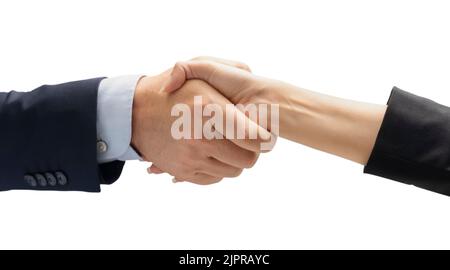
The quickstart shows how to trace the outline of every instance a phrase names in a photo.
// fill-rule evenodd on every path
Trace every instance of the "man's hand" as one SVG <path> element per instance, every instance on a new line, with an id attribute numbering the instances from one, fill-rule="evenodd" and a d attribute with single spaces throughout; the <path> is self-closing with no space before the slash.
<path id="1" fill-rule="evenodd" d="M 187 181 L 199 184 L 211 184 L 219 181 L 224 177 L 234 177 L 239 175 L 243 169 L 253 166 L 258 157 L 259 145 L 263 139 L 267 139 L 271 134 L 251 121 L 250 125 L 258 130 L 259 139 L 202 139 L 174 139 L 171 133 L 171 127 L 174 119 L 171 115 L 172 108 L 177 104 L 185 104 L 193 110 L 194 96 L 202 96 L 203 105 L 210 104 L 216 104 L 224 109 L 231 102 L 203 81 L 193 80 L 183 85 L 182 91 L 174 93 L 161 92 L 162 84 L 168 80 L 170 70 L 158 76 L 141 78 L 137 86 L 134 99 L 133 110 L 132 144 L 140 153 L 144 160 L 152 162 L 159 171 L 167 172 L 175 177 L 179 181 Z M 240 123 L 248 121 L 244 114 L 236 110 L 234 115 L 236 123 Z M 217 130 L 224 135 L 226 130 Z"/>

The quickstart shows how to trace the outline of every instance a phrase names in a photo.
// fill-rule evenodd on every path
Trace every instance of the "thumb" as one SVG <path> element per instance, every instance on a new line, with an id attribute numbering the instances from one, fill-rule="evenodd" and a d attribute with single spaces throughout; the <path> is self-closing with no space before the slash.
<path id="1" fill-rule="evenodd" d="M 166 82 L 161 89 L 161 92 L 172 92 L 180 88 L 186 80 L 193 79 L 199 79 L 206 82 L 222 93 L 225 97 L 229 98 L 235 94 L 242 82 L 250 79 L 249 75 L 250 73 L 246 70 L 216 62 L 204 60 L 193 60 L 189 61 L 176 63 L 172 70 L 170 75 Z"/>
<path id="2" fill-rule="evenodd" d="M 185 82 L 185 81 L 189 79 L 186 73 L 185 69 L 189 69 L 188 65 L 183 63 L 184 62 L 180 62 L 176 63 L 174 67 L 173 67 L 168 79 L 167 79 L 163 85 L 160 90 L 160 92 L 167 92 L 169 93 L 174 91 L 180 88 Z"/>

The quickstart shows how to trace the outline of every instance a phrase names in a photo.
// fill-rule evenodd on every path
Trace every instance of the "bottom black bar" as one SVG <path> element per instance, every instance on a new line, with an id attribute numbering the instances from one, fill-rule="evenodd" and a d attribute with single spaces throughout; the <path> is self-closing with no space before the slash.
<path id="1" fill-rule="evenodd" d="M 89 268 L 97 265 L 103 269 L 110 267 L 122 269 L 253 269 L 315 269 L 321 267 L 342 267 L 359 269 L 374 268 L 384 269 L 399 266 L 402 270 L 406 265 L 411 264 L 415 267 L 429 267 L 434 264 L 438 265 L 442 263 L 446 265 L 450 258 L 450 251 L 374 251 L 324 251 L 270 250 L 165 250 L 133 251 L 129 250 L 123 251 L 83 251 L 79 250 L 75 251 L 48 250 L 46 251 L 0 251 L 0 260 L 5 266 L 12 262 L 15 267 L 24 266 L 28 264 L 34 267 L 43 266 L 47 269 L 54 267 L 60 269 L 70 267 L 76 267 Z"/>

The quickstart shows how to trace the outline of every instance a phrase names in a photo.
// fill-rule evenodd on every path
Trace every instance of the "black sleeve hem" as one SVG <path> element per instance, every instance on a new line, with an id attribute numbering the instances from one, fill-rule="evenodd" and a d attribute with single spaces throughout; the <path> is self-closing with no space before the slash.
<path id="1" fill-rule="evenodd" d="M 120 176 L 124 166 L 125 162 L 123 161 L 116 160 L 116 161 L 109 162 L 107 163 L 99 164 L 100 174 L 100 184 L 105 184 L 109 185 L 115 182 L 119 177 Z"/>
<path id="2" fill-rule="evenodd" d="M 446 195 L 450 195 L 450 108 L 437 103 L 425 98 L 420 97 L 394 87 L 389 98 L 387 110 L 370 157 L 363 172 L 409 184 Z"/>

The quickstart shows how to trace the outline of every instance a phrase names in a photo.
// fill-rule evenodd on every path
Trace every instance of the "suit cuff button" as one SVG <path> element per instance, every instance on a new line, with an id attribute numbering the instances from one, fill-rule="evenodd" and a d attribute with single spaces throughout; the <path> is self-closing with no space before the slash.
<path id="1" fill-rule="evenodd" d="M 39 186 L 43 187 L 47 186 L 47 181 L 45 177 L 41 174 L 39 173 L 37 173 L 33 176 L 35 176 L 35 178 L 37 181 L 39 185 Z"/>
<path id="2" fill-rule="evenodd" d="M 63 172 L 57 171 L 59 172 L 55 172 L 55 174 L 58 184 L 62 186 L 66 185 L 68 181 L 67 178 Z"/>
<path id="3" fill-rule="evenodd" d="M 46 174 L 45 172 L 45 176 L 47 180 L 47 183 L 51 186 L 55 186 L 57 184 L 57 180 L 55 176 L 51 173 L 47 172 Z"/>
<path id="4" fill-rule="evenodd" d="M 98 141 L 97 142 L 97 152 L 100 153 L 105 153 L 108 149 L 108 145 L 106 144 L 107 143 L 101 140 L 100 140 Z"/>
<path id="5" fill-rule="evenodd" d="M 24 179 L 27 184 L 32 187 L 36 187 L 37 186 L 37 182 L 34 176 L 28 174 L 24 176 Z"/>

